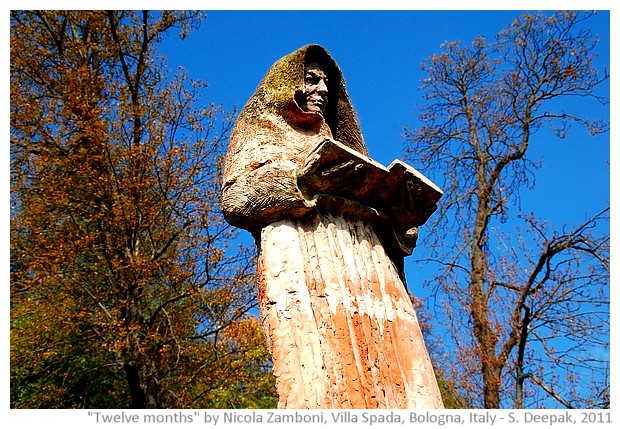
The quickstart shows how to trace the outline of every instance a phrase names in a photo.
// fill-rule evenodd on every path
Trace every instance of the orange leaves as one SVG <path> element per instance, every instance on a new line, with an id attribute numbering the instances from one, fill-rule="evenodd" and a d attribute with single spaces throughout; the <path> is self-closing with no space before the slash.
<path id="1" fill-rule="evenodd" d="M 257 318 L 253 316 L 251 316 L 230 326 L 224 333 L 225 337 L 235 341 L 242 347 L 251 347 L 262 343 L 262 339 L 263 331 Z"/>
<path id="2" fill-rule="evenodd" d="M 46 11 L 42 12 L 14 11 L 11 20 L 11 162 L 11 305 L 12 406 L 114 407 L 145 406 L 140 396 L 152 395 L 148 403 L 169 407 L 191 407 L 192 396 L 216 381 L 208 374 L 244 370 L 242 347 L 253 350 L 264 347 L 261 336 L 229 336 L 221 330 L 242 323 L 255 298 L 247 280 L 247 256 L 227 251 L 232 231 L 222 220 L 216 205 L 220 167 L 218 158 L 230 128 L 229 117 L 219 110 L 195 106 L 202 83 L 188 83 L 184 76 L 164 80 L 165 66 L 155 54 L 157 36 L 148 32 L 164 31 L 171 25 L 185 25 L 199 15 L 188 12 L 165 12 L 167 24 L 162 24 L 149 12 Z M 30 386 L 30 375 L 53 364 L 63 380 L 44 375 Z M 219 351 L 240 356 L 236 364 L 220 359 Z M 206 324 L 213 322 L 220 326 L 198 342 Z M 78 386 L 74 397 L 66 383 Z M 213 336 L 216 349 L 206 346 Z M 80 370 L 90 375 L 86 384 Z M 258 378 L 265 374 L 257 365 Z M 35 391 L 47 392 L 44 399 Z M 145 16 L 149 25 L 140 25 Z"/>
<path id="3" fill-rule="evenodd" d="M 568 64 L 568 66 L 563 70 L 562 74 L 564 78 L 577 78 L 579 77 L 579 73 L 573 66 L 573 64 Z"/>

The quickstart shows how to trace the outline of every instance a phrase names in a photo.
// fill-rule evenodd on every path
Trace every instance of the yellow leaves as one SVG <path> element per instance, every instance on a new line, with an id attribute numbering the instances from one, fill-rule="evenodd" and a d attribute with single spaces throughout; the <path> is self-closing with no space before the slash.
<path id="1" fill-rule="evenodd" d="M 134 54 L 125 56 L 125 65 L 119 63 L 122 53 L 140 53 L 142 25 L 133 26 L 134 12 L 51 11 L 39 12 L 15 12 L 32 18 L 28 25 L 12 21 L 11 33 L 33 36 L 12 38 L 11 113 L 12 197 L 15 201 L 11 227 L 12 278 L 11 291 L 11 362 L 15 373 L 27 374 L 56 360 L 64 368 L 76 361 L 84 362 L 84 373 L 93 374 L 93 368 L 110 368 L 131 361 L 155 372 L 159 382 L 176 392 L 161 404 L 190 407 L 191 393 L 197 396 L 233 375 L 238 385 L 250 386 L 267 373 L 257 370 L 268 359 L 257 320 L 242 319 L 254 293 L 244 282 L 234 285 L 236 271 L 244 272 L 244 258 L 224 252 L 231 234 L 217 210 L 218 174 L 222 167 L 217 155 L 225 141 L 229 118 L 218 109 L 194 107 L 203 84 L 179 76 L 174 84 L 152 79 L 165 71 L 149 45 L 140 70 Z M 206 303 L 217 310 L 217 322 L 225 328 L 212 348 L 196 340 Z M 65 34 L 62 56 L 37 17 L 44 16 L 58 32 L 64 19 L 80 37 Z M 107 396 L 115 407 L 127 407 L 127 393 L 95 392 Z M 102 372 L 99 385 L 115 384 L 123 374 Z M 193 17 L 184 13 L 166 12 L 171 24 Z M 117 41 L 113 41 L 108 19 L 118 19 Z M 52 380 L 44 381 L 51 391 L 65 396 Z M 70 383 L 84 381 L 72 372 L 65 372 Z M 64 400 L 47 393 L 46 401 Z M 127 380 L 116 390 L 128 392 Z M 148 31 L 158 31 L 155 18 Z M 16 384 L 26 383 L 25 378 L 16 378 Z M 229 390 L 233 400 L 240 392 Z"/>

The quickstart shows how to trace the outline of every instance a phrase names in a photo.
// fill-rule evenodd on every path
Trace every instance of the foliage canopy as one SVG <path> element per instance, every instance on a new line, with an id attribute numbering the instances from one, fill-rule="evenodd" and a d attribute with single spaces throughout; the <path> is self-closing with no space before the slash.
<path id="1" fill-rule="evenodd" d="M 256 319 L 248 312 L 256 306 L 251 251 L 230 247 L 236 231 L 225 223 L 218 208 L 220 159 L 233 116 L 214 105 L 198 106 L 202 82 L 189 80 L 182 70 L 170 78 L 163 58 L 157 55 L 157 45 L 168 32 L 178 32 L 182 39 L 201 23 L 202 13 L 187 11 L 11 11 L 11 406 L 31 408 L 117 408 L 254 407 L 274 405 L 267 351 Z"/>

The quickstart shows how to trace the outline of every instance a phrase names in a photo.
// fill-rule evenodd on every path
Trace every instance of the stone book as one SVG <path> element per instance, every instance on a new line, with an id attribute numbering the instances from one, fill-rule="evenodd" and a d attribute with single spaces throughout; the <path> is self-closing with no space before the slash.
<path id="1" fill-rule="evenodd" d="M 399 230 L 404 231 L 424 224 L 436 209 L 436 204 L 444 193 L 420 172 L 400 160 L 395 160 L 387 167 L 348 147 L 334 140 L 326 139 L 313 148 L 307 155 L 304 171 L 313 174 L 309 184 L 316 189 L 334 189 L 329 184 L 337 183 L 335 195 L 352 199 L 389 215 L 397 224 Z M 352 178 L 348 182 L 342 179 L 338 180 L 338 176 Z"/>

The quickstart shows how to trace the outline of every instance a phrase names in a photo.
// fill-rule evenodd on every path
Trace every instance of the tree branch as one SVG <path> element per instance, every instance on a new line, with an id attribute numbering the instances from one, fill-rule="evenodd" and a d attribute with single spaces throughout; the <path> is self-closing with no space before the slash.
<path id="1" fill-rule="evenodd" d="M 549 386 L 542 380 L 533 374 L 529 373 L 523 375 L 523 379 L 530 378 L 537 384 L 550 395 L 567 408 L 572 409 L 574 408 L 571 403 L 562 398 L 558 393 L 554 391 L 554 389 Z"/>

